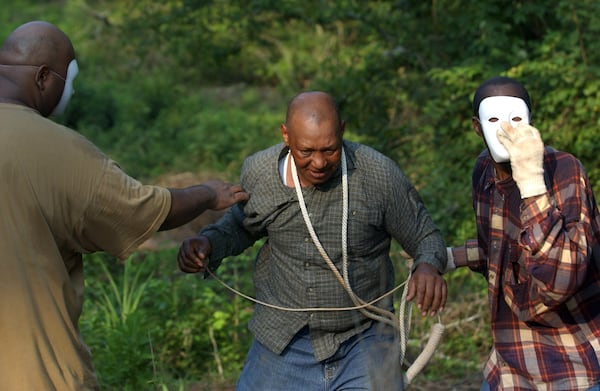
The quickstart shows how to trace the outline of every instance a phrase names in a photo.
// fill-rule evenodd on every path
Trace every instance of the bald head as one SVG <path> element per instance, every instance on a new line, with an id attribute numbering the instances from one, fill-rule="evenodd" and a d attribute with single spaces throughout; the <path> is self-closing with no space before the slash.
<path id="1" fill-rule="evenodd" d="M 283 140 L 293 158 L 294 164 L 297 170 L 301 186 L 323 184 L 333 177 L 340 164 L 343 146 L 344 122 L 340 120 L 338 111 L 333 98 L 327 93 L 316 91 L 299 93 L 289 102 L 285 123 L 280 126 Z"/>
<path id="2" fill-rule="evenodd" d="M 326 93 L 318 91 L 302 92 L 295 96 L 289 103 L 286 116 L 286 122 L 288 124 L 297 120 L 308 121 L 318 125 L 324 122 L 333 122 L 336 124 L 341 124 L 338 110 L 335 102 L 332 96 Z"/>
<path id="3" fill-rule="evenodd" d="M 34 21 L 23 24 L 13 31 L 7 38 L 0 49 L 0 64 L 13 65 L 40 65 L 45 64 L 63 75 L 65 75 L 69 62 L 75 58 L 74 49 L 70 40 L 67 35 L 54 25 L 50 23 L 42 21 Z"/>
<path id="4" fill-rule="evenodd" d="M 476 90 L 473 100 L 473 115 L 478 118 L 479 114 L 479 108 L 482 100 L 489 97 L 496 96 L 509 96 L 523 99 L 531 112 L 531 103 L 529 94 L 526 88 L 521 83 L 514 79 L 507 77 L 497 76 L 489 79 L 482 83 Z"/>
<path id="5" fill-rule="evenodd" d="M 73 45 L 67 35 L 54 25 L 43 21 L 32 21 L 24 24 L 15 29 L 6 39 L 0 47 L 0 102 L 24 105 L 37 110 L 42 116 L 60 115 L 66 106 L 73 92 L 72 82 L 77 73 L 77 67 Z"/>

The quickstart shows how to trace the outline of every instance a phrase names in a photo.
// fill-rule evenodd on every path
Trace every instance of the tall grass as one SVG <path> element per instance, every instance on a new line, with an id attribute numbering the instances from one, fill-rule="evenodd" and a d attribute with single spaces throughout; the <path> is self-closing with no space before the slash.
<path id="1" fill-rule="evenodd" d="M 143 269 L 134 267 L 132 262 L 133 256 L 124 262 L 122 275 L 114 278 L 103 261 L 98 263 L 108 284 L 107 288 L 104 284 L 99 286 L 101 297 L 101 301 L 99 304 L 99 310 L 104 314 L 103 318 L 108 328 L 114 328 L 127 323 L 128 318 L 136 312 L 153 273 L 149 273 L 142 282 L 140 279 Z M 117 277 L 120 281 L 119 285 L 115 280 Z"/>

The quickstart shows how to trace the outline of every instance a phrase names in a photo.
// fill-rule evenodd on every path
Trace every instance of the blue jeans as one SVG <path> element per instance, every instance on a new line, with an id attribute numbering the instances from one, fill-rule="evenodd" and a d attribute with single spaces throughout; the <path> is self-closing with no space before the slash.
<path id="1" fill-rule="evenodd" d="M 333 356 L 319 363 L 315 360 L 307 326 L 300 331 L 280 355 L 273 353 L 254 339 L 236 387 L 236 391 L 342 391 L 358 390 L 381 391 L 403 391 L 403 379 L 399 359 L 399 342 L 392 332 L 378 333 L 379 326 L 372 326 L 364 332 L 343 343 Z"/>
<path id="2" fill-rule="evenodd" d="M 487 382 L 488 381 L 484 380 L 480 389 L 480 391 L 491 391 L 490 386 Z M 588 389 L 587 391 L 600 391 L 600 384 L 594 386 L 593 387 Z"/>

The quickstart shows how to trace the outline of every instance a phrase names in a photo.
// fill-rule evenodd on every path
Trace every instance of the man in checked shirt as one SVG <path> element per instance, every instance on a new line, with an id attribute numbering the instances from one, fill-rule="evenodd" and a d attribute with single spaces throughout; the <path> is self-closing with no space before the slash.
<path id="1" fill-rule="evenodd" d="M 389 297 L 379 300 L 367 314 L 358 310 L 338 310 L 357 306 L 345 286 L 366 303 L 376 299 L 394 287 L 394 274 L 389 255 L 391 239 L 395 239 L 414 259 L 413 273 L 408 286 L 408 300 L 413 299 L 424 315 L 434 315 L 443 308 L 446 300 L 446 285 L 441 273 L 446 265 L 446 247 L 417 192 L 395 162 L 367 146 L 343 140 L 344 127 L 333 98 L 327 93 L 312 91 L 299 94 L 289 104 L 285 122 L 280 128 L 284 142 L 250 156 L 242 168 L 241 183 L 251 197 L 245 205 L 238 204 L 217 223 L 207 227 L 197 236 L 184 241 L 178 255 L 179 267 L 186 272 L 201 272 L 208 266 L 213 271 L 224 257 L 241 253 L 259 238 L 268 237 L 256 259 L 254 276 L 257 298 L 278 308 L 260 304 L 256 306 L 249 327 L 255 338 L 237 386 L 236 391 L 304 391 L 347 390 L 396 391 L 403 389 L 398 340 L 383 326 L 385 322 L 368 316 L 383 310 L 391 315 L 392 303 Z M 325 310 L 285 311 L 292 308 Z M 347 282 L 334 274 L 347 274 Z"/>
<path id="2" fill-rule="evenodd" d="M 473 126 L 488 148 L 477 158 L 472 177 L 472 191 L 478 236 L 477 240 L 468 240 L 464 246 L 448 248 L 448 269 L 465 266 L 487 277 L 493 341 L 493 348 L 484 370 L 485 379 L 480 390 L 600 390 L 600 272 L 595 258 L 599 257 L 597 246 L 598 240 L 598 210 L 584 167 L 571 155 L 544 145 L 538 130 L 530 125 L 530 97 L 524 86 L 516 80 L 504 77 L 493 77 L 479 86 L 473 98 Z"/>

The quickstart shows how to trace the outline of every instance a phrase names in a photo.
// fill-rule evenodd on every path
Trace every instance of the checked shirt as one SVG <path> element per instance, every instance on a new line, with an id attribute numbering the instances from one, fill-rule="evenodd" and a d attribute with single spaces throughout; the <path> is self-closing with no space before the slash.
<path id="1" fill-rule="evenodd" d="M 240 253 L 260 238 L 267 237 L 255 261 L 254 282 L 258 299 L 271 304 L 291 308 L 353 307 L 353 303 L 323 259 L 311 239 L 302 216 L 295 190 L 284 185 L 278 171 L 279 161 L 288 150 L 282 143 L 249 157 L 242 168 L 241 183 L 251 197 L 243 207 L 236 205 L 221 220 L 203 230 L 201 234 L 209 238 L 212 248 L 210 268 L 214 269 L 223 258 Z M 405 250 L 415 258 L 415 265 L 423 262 L 431 264 L 442 271 L 446 262 L 446 249 L 440 233 L 428 214 L 417 192 L 395 162 L 371 148 L 355 143 L 343 142 L 348 164 L 349 201 L 348 220 L 348 263 L 350 285 L 357 296 L 367 301 L 377 298 L 394 287 L 394 271 L 389 255 L 391 239 L 396 239 Z M 256 339 L 275 353 L 280 354 L 299 330 L 308 324 L 316 360 L 321 361 L 333 355 L 341 343 L 369 327 L 371 321 L 357 311 L 289 312 L 257 304 L 249 326 Z M 303 195 L 315 231 L 327 253 L 338 269 L 342 271 L 342 198 L 341 169 L 326 184 L 302 188 Z M 390 299 L 377 303 L 381 307 L 390 310 L 392 306 Z"/>

